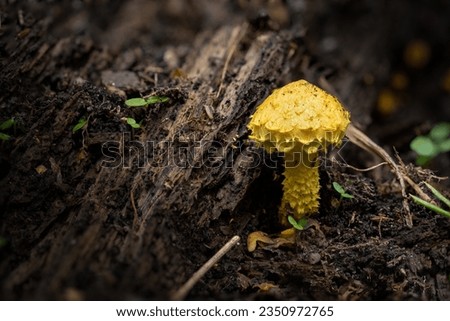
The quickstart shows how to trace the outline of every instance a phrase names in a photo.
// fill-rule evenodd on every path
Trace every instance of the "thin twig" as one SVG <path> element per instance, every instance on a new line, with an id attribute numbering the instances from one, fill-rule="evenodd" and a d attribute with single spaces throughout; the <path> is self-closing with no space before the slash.
<path id="1" fill-rule="evenodd" d="M 370 171 L 377 168 L 388 164 L 387 162 L 383 162 L 376 165 L 372 166 L 368 168 L 361 169 L 347 164 L 343 164 L 342 166 L 352 169 L 359 172 L 365 172 Z"/>
<path id="2" fill-rule="evenodd" d="M 228 251 L 240 241 L 240 237 L 236 235 L 231 238 L 222 248 L 203 265 L 200 269 L 195 272 L 187 282 L 172 295 L 171 300 L 183 300 L 198 281 L 218 262 Z"/>

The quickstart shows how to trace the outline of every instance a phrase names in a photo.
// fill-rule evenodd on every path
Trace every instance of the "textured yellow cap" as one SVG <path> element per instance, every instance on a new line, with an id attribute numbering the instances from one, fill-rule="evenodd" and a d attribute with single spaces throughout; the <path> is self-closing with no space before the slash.
<path id="1" fill-rule="evenodd" d="M 274 152 L 273 148 L 280 152 L 285 152 L 303 151 L 309 153 L 315 153 L 321 148 L 330 144 L 339 145 L 350 122 L 350 115 L 336 98 L 314 85 L 304 80 L 298 80 L 274 91 L 257 109 L 248 125 L 251 132 L 250 138 L 263 146 L 270 152 Z"/>

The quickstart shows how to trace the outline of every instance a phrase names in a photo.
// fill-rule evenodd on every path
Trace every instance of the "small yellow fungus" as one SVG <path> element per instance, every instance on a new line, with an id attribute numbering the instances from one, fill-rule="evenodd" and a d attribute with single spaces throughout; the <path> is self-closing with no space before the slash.
<path id="1" fill-rule="evenodd" d="M 251 130 L 250 138 L 262 146 L 270 153 L 276 151 L 284 153 L 285 161 L 285 179 L 283 183 L 283 197 L 280 209 L 280 220 L 283 225 L 288 226 L 287 216 L 292 212 L 293 217 L 297 220 L 306 215 L 316 213 L 319 207 L 319 176 L 317 158 L 319 151 L 326 150 L 327 146 L 340 144 L 350 120 L 350 115 L 336 98 L 323 90 L 304 80 L 299 80 L 274 91 L 257 109 L 247 127 Z"/>
<path id="2" fill-rule="evenodd" d="M 36 172 L 40 175 L 44 174 L 47 170 L 47 169 L 44 165 L 40 164 L 42 165 L 39 165 L 35 168 Z"/>

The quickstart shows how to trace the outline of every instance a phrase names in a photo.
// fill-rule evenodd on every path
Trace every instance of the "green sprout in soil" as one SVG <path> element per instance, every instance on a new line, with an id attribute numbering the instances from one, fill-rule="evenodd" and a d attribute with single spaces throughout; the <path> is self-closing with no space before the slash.
<path id="1" fill-rule="evenodd" d="M 125 101 L 125 104 L 129 107 L 147 107 L 148 105 L 167 102 L 170 98 L 163 96 L 148 96 L 150 97 L 138 98 L 132 98 Z"/>
<path id="2" fill-rule="evenodd" d="M 450 123 L 445 122 L 443 123 L 436 124 L 426 136 L 422 135 L 416 137 L 412 140 L 410 144 L 410 148 L 417 153 L 416 164 L 420 166 L 424 166 L 425 165 L 434 158 L 440 154 L 450 151 Z"/>
<path id="3" fill-rule="evenodd" d="M 300 218 L 297 222 L 294 217 L 290 216 L 288 216 L 288 221 L 294 228 L 298 230 L 302 230 L 306 227 L 307 223 L 308 222 L 306 218 Z"/>
<path id="4" fill-rule="evenodd" d="M 351 199 L 355 197 L 347 193 L 341 185 L 337 182 L 333 182 L 332 185 L 335 190 L 340 194 L 340 200 L 342 200 L 344 198 Z"/>
<path id="5" fill-rule="evenodd" d="M 13 119 L 15 118 L 11 118 L 5 121 L 0 124 L 0 140 L 4 140 L 5 141 L 10 139 L 11 137 L 11 136 L 3 132 L 7 130 L 8 130 L 12 127 L 14 127 L 15 129 L 16 121 Z"/>
<path id="6" fill-rule="evenodd" d="M 428 209 L 433 211 L 436 213 L 448 218 L 450 218 L 450 211 L 445 210 L 440 207 L 430 203 L 416 196 L 410 194 L 411 198 L 418 204 L 423 206 Z M 448 206 L 450 209 L 450 200 L 443 195 L 431 185 L 425 182 L 425 184 L 435 196 L 438 199 Z"/>
<path id="7" fill-rule="evenodd" d="M 131 126 L 132 128 L 139 129 L 141 127 L 139 123 L 138 124 L 134 118 L 127 117 L 129 118 L 126 118 L 126 120 L 127 124 Z"/>
<path id="8" fill-rule="evenodd" d="M 74 133 L 83 128 L 87 125 L 88 121 L 86 119 L 82 118 L 80 118 L 77 124 L 73 127 L 72 132 Z"/>

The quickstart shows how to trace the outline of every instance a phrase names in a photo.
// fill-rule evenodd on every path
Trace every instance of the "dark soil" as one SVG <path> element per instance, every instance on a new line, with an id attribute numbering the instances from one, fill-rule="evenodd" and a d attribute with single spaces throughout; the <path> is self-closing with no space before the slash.
<path id="1" fill-rule="evenodd" d="M 382 161 L 348 142 L 325 158 L 321 167 L 321 206 L 310 227 L 296 234 L 296 245 L 260 248 L 250 254 L 246 249 L 245 239 L 252 231 L 280 232 L 277 213 L 281 198 L 282 160 L 265 155 L 248 140 L 246 124 L 259 103 L 275 88 L 301 77 L 319 85 L 328 84 L 351 112 L 352 122 L 392 155 L 397 151 L 414 182 L 429 181 L 449 197 L 449 181 L 435 178 L 449 175 L 450 155 L 441 153 L 424 168 L 414 167 L 415 157 L 408 144 L 418 134 L 426 134 L 437 122 L 450 121 L 450 19 L 449 1 L 290 1 L 180 1 L 12 1 L 0 0 L 0 123 L 13 117 L 18 124 L 6 132 L 13 138 L 0 143 L 0 298 L 8 300 L 132 299 L 166 299 L 235 234 L 243 239 L 194 286 L 187 299 L 247 300 L 251 299 L 316 300 L 450 300 L 450 221 L 409 201 L 414 226 L 406 226 L 399 183 L 386 165 L 364 173 L 342 166 L 343 162 L 364 169 Z M 150 94 L 169 97 L 169 101 L 144 108 L 126 108 L 125 99 Z M 355 198 L 341 200 L 330 184 L 337 180 Z M 419 42 L 419 62 L 413 63 L 406 57 Z M 132 130 L 123 119 L 133 116 L 143 128 Z M 82 117 L 89 122 L 82 130 L 71 130 Z M 382 103 L 383 92 L 395 103 Z"/>

